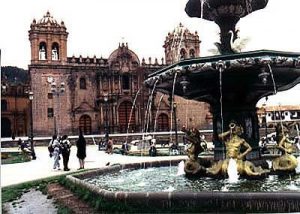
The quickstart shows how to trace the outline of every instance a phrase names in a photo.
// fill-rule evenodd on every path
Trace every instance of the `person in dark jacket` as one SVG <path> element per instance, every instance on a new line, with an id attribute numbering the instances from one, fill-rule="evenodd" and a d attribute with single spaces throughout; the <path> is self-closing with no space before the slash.
<path id="1" fill-rule="evenodd" d="M 129 146 L 126 140 L 122 145 L 121 152 L 122 155 L 127 155 L 129 151 Z"/>
<path id="2" fill-rule="evenodd" d="M 69 160 L 71 144 L 69 140 L 68 141 L 68 136 L 66 135 L 65 134 L 62 138 L 61 147 L 61 151 L 63 159 L 64 171 L 69 171 L 70 169 L 68 168 L 68 164 Z"/>
<path id="3" fill-rule="evenodd" d="M 86 142 L 84 137 L 81 131 L 80 130 L 79 138 L 76 143 L 77 149 L 77 156 L 79 160 L 80 168 L 78 169 L 84 169 L 84 160 L 86 157 Z"/>
<path id="4" fill-rule="evenodd" d="M 152 143 L 149 149 L 149 156 L 152 156 L 153 157 L 157 155 L 157 150 L 154 143 Z"/>

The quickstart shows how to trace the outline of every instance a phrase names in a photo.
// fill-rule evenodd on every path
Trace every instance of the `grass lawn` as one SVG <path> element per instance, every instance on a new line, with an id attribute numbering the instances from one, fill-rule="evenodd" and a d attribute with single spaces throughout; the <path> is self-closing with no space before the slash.
<path id="1" fill-rule="evenodd" d="M 31 156 L 28 154 L 21 152 L 1 152 L 1 164 L 10 164 L 26 162 L 31 160 Z"/>

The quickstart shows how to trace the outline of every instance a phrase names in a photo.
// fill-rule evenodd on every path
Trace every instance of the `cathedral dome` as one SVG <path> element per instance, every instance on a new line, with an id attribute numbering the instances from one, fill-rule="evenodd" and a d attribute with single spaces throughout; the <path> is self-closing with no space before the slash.
<path id="1" fill-rule="evenodd" d="M 51 16 L 49 11 L 47 11 L 46 15 L 42 16 L 44 17 L 38 21 L 38 24 L 47 24 L 49 23 L 53 25 L 58 25 L 57 21 L 52 17 L 54 16 Z"/>
<path id="2" fill-rule="evenodd" d="M 111 67 L 118 68 L 118 66 L 121 70 L 125 71 L 133 70 L 134 68 L 138 67 L 138 66 L 140 63 L 138 56 L 132 51 L 128 48 L 128 44 L 126 43 L 127 44 L 122 43 L 116 50 L 111 53 L 108 59 L 108 62 Z"/>
<path id="3" fill-rule="evenodd" d="M 61 28 L 65 28 L 64 22 L 63 21 L 59 24 L 56 19 L 54 19 L 51 15 L 49 11 L 47 11 L 47 12 L 41 19 L 37 21 L 34 19 L 31 25 L 33 27 L 46 27 Z"/>

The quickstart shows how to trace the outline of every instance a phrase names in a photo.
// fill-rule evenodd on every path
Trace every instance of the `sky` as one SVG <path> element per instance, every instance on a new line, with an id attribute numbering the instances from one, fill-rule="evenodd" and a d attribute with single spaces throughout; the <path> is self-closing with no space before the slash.
<path id="1" fill-rule="evenodd" d="M 107 58 L 118 46 L 119 42 L 127 42 L 130 49 L 136 53 L 140 59 L 149 57 L 161 59 L 164 55 L 163 45 L 166 35 L 181 23 L 192 32 L 197 31 L 201 41 L 200 51 L 202 56 L 210 55 L 209 50 L 215 48 L 213 43 L 219 41 L 218 34 L 218 27 L 214 22 L 188 17 L 184 10 L 187 0 L 86 0 L 82 1 L 76 0 L 2 0 L 0 6 L 0 30 L 1 66 L 16 66 L 27 69 L 30 62 L 30 43 L 28 39 L 28 30 L 33 19 L 40 20 L 47 11 L 59 22 L 64 21 L 69 33 L 68 42 L 68 56 L 94 56 Z M 240 30 L 240 37 L 250 39 L 243 51 L 266 49 L 284 51 L 300 52 L 300 29 L 298 25 L 300 18 L 300 0 L 270 0 L 266 8 L 255 12 L 241 19 L 237 26 Z M 281 102 L 281 104 L 300 104 L 300 84 L 290 92 L 294 99 L 287 99 L 291 96 L 285 92 L 279 93 L 276 98 L 269 97 L 267 105 Z"/>

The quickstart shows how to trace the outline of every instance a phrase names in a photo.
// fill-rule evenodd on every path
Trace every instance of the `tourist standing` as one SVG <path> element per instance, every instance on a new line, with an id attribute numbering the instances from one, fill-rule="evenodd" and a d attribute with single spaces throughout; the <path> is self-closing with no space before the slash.
<path id="1" fill-rule="evenodd" d="M 69 160 L 71 144 L 69 140 L 68 141 L 68 137 L 67 135 L 63 135 L 61 143 L 61 151 L 63 159 L 64 171 L 69 171 L 70 169 L 68 168 L 68 164 Z"/>
<path id="2" fill-rule="evenodd" d="M 54 162 L 53 169 L 57 169 L 60 170 L 60 162 L 59 164 L 60 156 L 60 152 L 61 152 L 60 148 L 60 144 L 58 140 L 57 141 L 57 136 L 55 135 L 53 135 L 52 142 L 50 142 L 52 146 L 53 150 L 52 155 L 54 159 Z"/>
<path id="3" fill-rule="evenodd" d="M 81 131 L 80 130 L 79 138 L 76 143 L 77 151 L 77 156 L 79 160 L 80 168 L 78 169 L 84 169 L 84 160 L 86 157 L 86 142 L 84 137 Z"/>
<path id="4" fill-rule="evenodd" d="M 112 138 L 109 138 L 108 142 L 107 143 L 107 151 L 105 151 L 109 154 L 112 154 L 113 152 L 113 142 Z"/>
<path id="5" fill-rule="evenodd" d="M 57 140 L 57 136 L 55 135 L 53 135 L 51 140 L 50 141 L 48 145 L 48 149 L 50 158 L 52 158 L 54 150 L 53 145 L 54 140 Z"/>
<path id="6" fill-rule="evenodd" d="M 129 151 L 129 146 L 126 140 L 122 145 L 121 154 L 123 155 L 127 155 Z"/>
<path id="7" fill-rule="evenodd" d="M 177 144 L 174 142 L 172 142 L 172 145 L 170 147 L 170 155 L 179 155 L 179 152 Z"/>
<path id="8" fill-rule="evenodd" d="M 157 150 L 154 143 L 152 143 L 149 150 L 149 156 L 154 157 L 157 155 Z"/>

